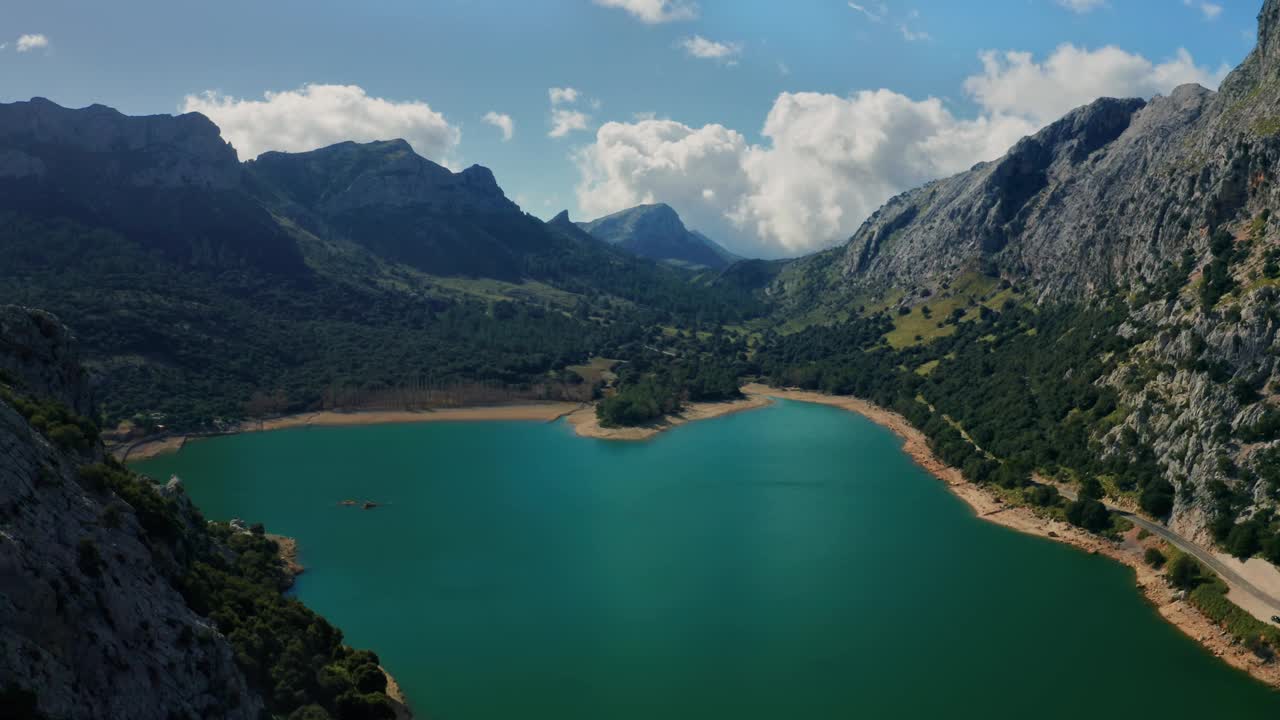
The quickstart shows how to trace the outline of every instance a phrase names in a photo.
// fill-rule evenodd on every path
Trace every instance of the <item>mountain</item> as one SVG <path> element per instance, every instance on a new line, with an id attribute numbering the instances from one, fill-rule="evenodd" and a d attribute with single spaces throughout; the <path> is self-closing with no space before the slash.
<path id="1" fill-rule="evenodd" d="M 457 174 L 416 154 L 404 140 L 360 144 L 347 142 L 305 153 L 268 152 L 245 165 L 255 196 L 275 214 L 290 218 L 306 231 L 323 238 L 349 240 L 386 260 L 402 263 L 432 275 L 489 277 L 517 281 L 526 273 L 525 256 L 549 250 L 553 242 L 536 219 L 526 215 L 503 194 L 490 170 L 475 165 Z"/>
<path id="2" fill-rule="evenodd" d="M 699 232 L 687 229 L 674 209 L 665 204 L 651 204 L 630 208 L 593 221 L 579 224 L 586 232 L 603 241 L 622 248 L 636 255 L 690 268 L 720 270 L 741 259 Z"/>
<path id="3" fill-rule="evenodd" d="M 273 541 L 259 531 L 228 523 L 206 523 L 175 479 L 164 485 L 142 480 L 106 457 L 93 422 L 93 394 L 88 375 L 79 368 L 74 338 L 58 319 L 44 312 L 0 305 L 0 447 L 6 459 L 0 470 L 0 604 L 5 610 L 0 636 L 0 716 L 20 718 L 138 718 L 207 717 L 256 719 L 268 714 L 282 717 L 305 705 L 320 705 L 335 717 L 391 717 L 394 710 L 377 656 L 344 646 L 340 632 L 283 592 L 290 582 Z"/>
<path id="4" fill-rule="evenodd" d="M 0 212 L 64 219 L 117 232 L 183 266 L 217 271 L 251 266 L 275 273 L 301 273 L 304 262 L 295 244 L 263 208 L 242 190 L 242 170 L 232 147 L 221 140 L 218 128 L 203 115 L 128 117 L 100 104 L 74 111 L 38 97 L 28 102 L 0 104 Z"/>
<path id="5" fill-rule="evenodd" d="M 1216 92 L 1189 84 L 1150 101 L 1101 98 L 1017 143 L 1004 157 L 899 195 L 875 212 L 845 245 L 789 264 L 768 287 L 787 323 L 815 328 L 786 342 L 797 356 L 849 357 L 843 378 L 808 376 L 807 382 L 854 386 L 894 404 L 937 432 L 935 440 L 980 474 L 990 455 L 1021 472 L 1078 477 L 1095 474 L 1111 484 L 1109 492 L 1246 557 L 1261 550 L 1280 563 L 1280 536 L 1269 521 L 1280 497 L 1280 380 L 1276 284 L 1280 281 L 1280 228 L 1273 212 L 1280 200 L 1280 0 L 1266 0 L 1259 16 L 1258 45 Z M 931 412 L 941 413 L 982 448 L 976 452 L 943 425 L 930 423 Z M 877 357 L 878 368 L 854 369 L 865 357 Z"/>
<path id="6" fill-rule="evenodd" d="M 99 392 L 97 411 L 115 439 L 159 429 L 217 429 L 252 415 L 385 401 L 409 386 L 421 397 L 475 398 L 574 397 L 592 392 L 568 369 L 593 354 L 616 355 L 658 324 L 738 322 L 763 314 L 764 305 L 748 291 L 726 292 L 695 281 L 695 274 L 635 256 L 561 224 L 541 222 L 507 199 L 489 170 L 476 166 L 456 173 L 415 154 L 406 142 L 343 143 L 306 153 L 269 153 L 242 165 L 215 125 L 201 115 L 130 117 L 101 106 L 72 110 L 40 99 L 0 107 L 0 297 L 70 319 Z"/>

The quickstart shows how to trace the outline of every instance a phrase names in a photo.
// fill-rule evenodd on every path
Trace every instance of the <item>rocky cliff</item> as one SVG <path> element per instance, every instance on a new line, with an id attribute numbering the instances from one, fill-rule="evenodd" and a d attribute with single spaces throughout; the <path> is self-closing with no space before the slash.
<path id="1" fill-rule="evenodd" d="M 262 718 L 306 708 L 305 717 L 386 718 L 408 714 L 386 696 L 388 683 L 376 655 L 342 646 L 341 633 L 282 592 L 289 579 L 272 541 L 258 531 L 237 524 L 207 523 L 187 498 L 177 479 L 160 486 L 137 476 L 105 457 L 93 423 L 91 397 L 68 330 L 47 313 L 10 306 L 0 308 L 0 557 L 0 717 L 74 719 Z"/>
<path id="2" fill-rule="evenodd" d="M 1131 433 L 1151 448 L 1178 493 L 1170 523 L 1186 531 L 1214 530 L 1220 540 L 1232 520 L 1267 516 L 1276 501 L 1265 477 L 1275 436 L 1269 425 L 1280 399 L 1276 360 L 1276 286 L 1280 271 L 1280 231 L 1271 212 L 1280 206 L 1280 0 L 1266 0 L 1260 13 L 1257 47 L 1216 92 L 1188 85 L 1149 100 L 1100 99 L 1017 143 L 1003 158 L 897 196 L 871 216 L 844 246 L 792 263 L 769 288 L 792 317 L 843 317 L 887 309 L 891 317 L 915 318 L 911 307 L 959 300 L 957 286 L 1010 287 L 1023 291 L 1020 301 L 1040 307 L 1124 302 L 1130 319 L 1115 331 L 1137 343 L 1127 354 L 1103 358 L 1108 373 L 1097 382 L 1120 391 L 1122 423 L 1095 431 L 1105 453 L 1128 453 L 1122 438 Z M 930 342 L 927 332 L 915 336 L 920 343 Z"/>
<path id="3" fill-rule="evenodd" d="M 236 664 L 232 647 L 208 619 L 194 613 L 168 579 L 174 559 L 148 537 L 133 507 L 116 494 L 83 486 L 79 468 L 102 459 L 96 445 L 59 444 L 47 429 L 51 419 L 43 406 L 29 417 L 15 397 L 24 394 L 84 411 L 87 394 L 66 329 L 45 313 L 0 307 L 0 367 L 10 377 L 0 403 L 0 571 L 0 686 L 12 708 L 27 703 L 49 718 L 259 717 L 265 705 Z M 185 522 L 203 524 L 176 483 L 162 491 L 183 509 Z"/>

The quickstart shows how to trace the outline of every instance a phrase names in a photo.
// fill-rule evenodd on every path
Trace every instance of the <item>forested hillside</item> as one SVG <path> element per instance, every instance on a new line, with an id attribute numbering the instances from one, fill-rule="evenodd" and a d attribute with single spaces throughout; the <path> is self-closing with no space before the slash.
<path id="1" fill-rule="evenodd" d="M 413 397 L 447 397 L 453 403 L 515 398 L 590 399 L 593 390 L 567 369 L 592 355 L 621 356 L 664 327 L 715 327 L 759 316 L 765 306 L 748 290 L 727 293 L 694 281 L 694 275 L 609 247 L 565 221 L 543 224 L 508 201 L 487 169 L 474 167 L 457 174 L 414 154 L 404 141 L 340 145 L 297 155 L 270 153 L 242 167 L 212 124 L 200 116 L 132 118 L 100 106 L 75 111 L 39 100 L 0 106 L 0 149 L 5 149 L 0 214 L 0 297 L 65 317 L 80 338 L 98 386 L 100 421 L 110 429 L 125 421 L 139 431 L 213 429 L 247 417 L 410 396 L 399 389 L 430 390 Z"/>

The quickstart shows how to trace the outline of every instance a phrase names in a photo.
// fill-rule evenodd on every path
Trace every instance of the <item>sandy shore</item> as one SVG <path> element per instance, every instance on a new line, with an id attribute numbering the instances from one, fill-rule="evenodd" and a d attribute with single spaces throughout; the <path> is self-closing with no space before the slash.
<path id="1" fill-rule="evenodd" d="M 1129 532 L 1122 542 L 1114 542 L 1086 532 L 1067 523 L 1038 516 L 1030 508 L 1008 506 L 983 488 L 967 481 L 958 469 L 946 465 L 933 454 L 923 433 L 898 414 L 857 398 L 832 396 L 807 391 L 775 389 L 754 383 L 742 389 L 751 397 L 764 396 L 828 405 L 855 412 L 891 430 L 904 440 L 903 450 L 919 465 L 940 479 L 982 519 L 1022 532 L 1069 544 L 1092 553 L 1104 555 L 1130 567 L 1135 571 L 1137 586 L 1165 619 L 1227 663 L 1274 687 L 1280 687 L 1280 663 L 1265 664 L 1252 653 L 1238 644 L 1220 627 L 1184 600 L 1178 600 L 1161 573 L 1149 567 L 1142 559 L 1145 548 L 1160 542 L 1154 537 L 1139 542 L 1137 527 Z"/>
<path id="2" fill-rule="evenodd" d="M 568 419 L 578 436 L 621 441 L 640 441 L 649 439 L 660 433 L 675 427 L 699 420 L 704 420 L 768 406 L 772 402 L 766 395 L 754 394 L 740 400 L 716 403 L 691 403 L 681 413 L 644 426 L 611 428 L 601 426 L 596 415 L 595 406 L 585 406 L 569 414 Z"/>
<path id="3" fill-rule="evenodd" d="M 379 666 L 387 680 L 387 686 L 386 693 L 393 703 L 397 720 L 412 720 L 413 716 L 406 697 L 394 677 L 387 671 L 385 667 Z"/>
<path id="4" fill-rule="evenodd" d="M 526 421 L 551 422 L 583 408 L 582 404 L 569 402 L 546 402 L 414 411 L 359 411 L 347 412 L 325 411 L 286 416 L 258 421 L 247 421 L 221 435 L 269 431 L 305 427 L 320 427 L 437 422 Z M 137 461 L 179 451 L 188 441 L 218 435 L 198 436 L 176 436 L 121 444 L 111 448 L 112 454 L 122 461 Z"/>

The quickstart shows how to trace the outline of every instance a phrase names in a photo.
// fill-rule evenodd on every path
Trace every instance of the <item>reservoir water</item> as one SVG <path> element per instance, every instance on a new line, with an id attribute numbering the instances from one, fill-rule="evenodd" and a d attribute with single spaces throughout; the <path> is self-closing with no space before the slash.
<path id="1" fill-rule="evenodd" d="M 344 630 L 350 644 L 375 650 L 423 716 L 444 720 L 504 720 L 515 717 L 572 720 L 847 718 L 1278 718 L 1280 695 L 1218 661 L 1159 617 L 1135 588 L 1131 570 L 1105 559 L 985 523 L 902 453 L 897 437 L 857 415 L 822 406 L 782 402 L 774 407 L 680 427 L 649 442 L 632 444 L 580 439 L 563 423 L 434 424 L 301 429 L 205 440 L 135 467 L 161 480 L 178 473 L 197 504 L 212 519 L 242 518 L 298 539 L 306 571 L 295 588 L 300 598 Z M 375 510 L 339 506 L 346 499 L 377 501 Z"/>

